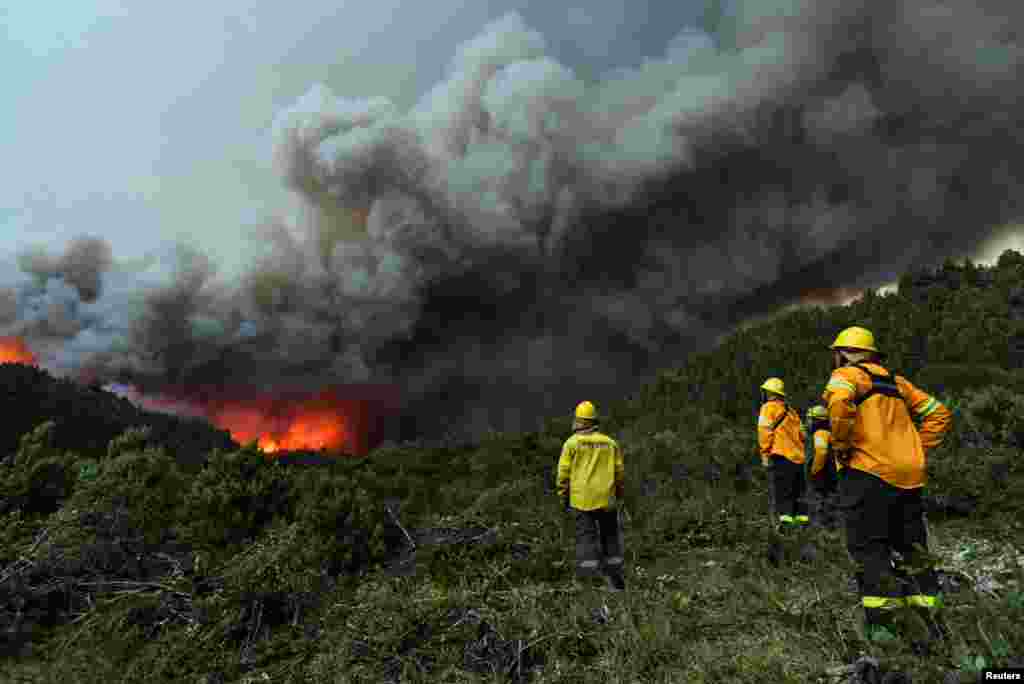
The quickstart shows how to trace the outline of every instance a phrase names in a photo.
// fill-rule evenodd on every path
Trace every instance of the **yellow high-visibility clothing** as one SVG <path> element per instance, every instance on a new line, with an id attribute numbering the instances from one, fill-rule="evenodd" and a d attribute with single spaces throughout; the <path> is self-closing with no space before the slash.
<path id="1" fill-rule="evenodd" d="M 826 466 L 829 455 L 830 440 L 831 436 L 829 430 L 823 429 L 819 429 L 814 432 L 812 437 L 814 449 L 814 456 L 810 471 L 812 477 L 819 475 Z M 836 460 L 836 472 L 844 466 Z"/>
<path id="2" fill-rule="evenodd" d="M 872 395 L 858 406 L 854 403 L 872 389 L 873 381 L 863 369 L 846 365 L 834 371 L 822 395 L 829 408 L 833 452 L 850 452 L 849 467 L 873 474 L 895 487 L 909 489 L 923 486 L 926 480 L 925 451 L 940 445 L 951 424 L 952 415 L 949 410 L 933 397 L 915 386 L 901 376 L 895 376 L 895 384 L 903 399 L 883 394 Z M 877 363 L 862 363 L 864 367 L 877 375 L 892 376 L 889 371 Z M 915 427 L 911 414 L 922 421 L 920 428 Z"/>
<path id="3" fill-rule="evenodd" d="M 779 455 L 796 464 L 803 464 L 805 460 L 804 447 L 805 427 L 796 411 L 788 407 L 779 399 L 770 399 L 761 406 L 758 421 L 758 442 L 762 461 L 766 461 L 773 455 Z M 785 412 L 787 416 L 773 429 L 772 427 Z"/>
<path id="4" fill-rule="evenodd" d="M 570 505 L 577 510 L 593 510 L 607 508 L 612 494 L 621 498 L 624 491 L 624 466 L 622 452 L 616 440 L 593 429 L 578 431 L 567 439 L 563 446 L 558 465 L 556 488 L 560 497 L 570 496 Z"/>

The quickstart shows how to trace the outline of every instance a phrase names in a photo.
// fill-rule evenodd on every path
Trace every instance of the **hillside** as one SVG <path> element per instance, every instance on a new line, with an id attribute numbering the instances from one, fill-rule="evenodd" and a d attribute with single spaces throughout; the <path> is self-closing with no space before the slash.
<path id="1" fill-rule="evenodd" d="M 799 310 L 739 331 L 714 349 L 666 370 L 640 393 L 606 409 L 606 429 L 625 446 L 627 478 L 624 512 L 629 592 L 614 595 L 572 584 L 572 526 L 553 495 L 553 472 L 572 406 L 536 434 L 492 434 L 476 445 L 388 445 L 364 457 L 317 465 L 269 464 L 257 449 L 197 443 L 191 458 L 177 453 L 181 439 L 162 442 L 156 425 L 126 432 L 104 412 L 62 430 L 81 405 L 71 398 L 43 404 L 18 401 L 48 380 L 34 369 L 0 369 L 21 378 L 16 394 L 5 388 L 8 406 L 34 406 L 32 420 L 0 423 L 0 458 L 0 624 L 6 681 L 41 682 L 572 682 L 844 682 L 843 666 L 870 652 L 890 674 L 885 681 L 968 682 L 983 665 L 1020 665 L 1024 650 L 1024 507 L 1019 495 L 1024 477 L 1024 255 L 1007 251 L 993 268 L 954 264 L 901 278 L 899 293 L 867 296 L 848 306 Z M 778 537 L 769 523 L 764 473 L 754 466 L 757 388 L 766 376 L 781 375 L 796 407 L 816 400 L 830 371 L 826 348 L 839 329 L 854 323 L 871 328 L 897 368 L 955 410 L 955 431 L 930 458 L 929 510 L 933 549 L 940 560 L 953 639 L 944 651 L 922 659 L 900 641 L 868 645 L 856 629 L 850 564 L 840 534 L 816 528 L 795 539 Z"/>

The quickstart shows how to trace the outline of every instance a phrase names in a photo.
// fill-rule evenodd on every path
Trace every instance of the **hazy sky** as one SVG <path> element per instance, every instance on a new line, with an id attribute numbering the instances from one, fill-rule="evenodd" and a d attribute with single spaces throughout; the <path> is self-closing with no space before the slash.
<path id="1" fill-rule="evenodd" d="M 667 41 L 699 16 L 703 1 L 605 0 L 565 4 L 531 0 L 432 0 L 302 0 L 288 4 L 223 0 L 218 3 L 90 0 L 66 3 L 58 13 L 45 3 L 16 0 L 0 9 L 0 64 L 4 65 L 5 106 L 0 109 L 0 257 L 34 244 L 51 244 L 56 252 L 72 236 L 85 233 L 108 238 L 118 259 L 136 257 L 176 236 L 197 243 L 231 269 L 239 262 L 244 227 L 281 212 L 289 199 L 270 165 L 267 129 L 276 112 L 321 80 L 341 96 L 387 96 L 408 105 L 440 78 L 457 44 L 474 36 L 484 24 L 513 9 L 547 38 L 551 54 L 584 75 L 638 63 L 643 57 L 663 54 Z"/>

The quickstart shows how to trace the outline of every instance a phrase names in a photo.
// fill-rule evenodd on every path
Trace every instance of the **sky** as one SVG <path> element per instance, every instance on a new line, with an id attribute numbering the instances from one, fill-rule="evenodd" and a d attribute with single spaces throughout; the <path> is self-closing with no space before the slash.
<path id="1" fill-rule="evenodd" d="M 550 41 L 549 50 L 571 67 L 597 73 L 661 53 L 680 25 L 699 16 L 701 3 L 634 1 L 627 13 L 625 1 L 563 3 L 486 0 L 436 0 L 427 4 L 405 0 L 304 0 L 285 4 L 226 0 L 217 3 L 91 0 L 65 4 L 59 13 L 44 3 L 16 0 L 4 3 L 0 47 L 7 101 L 0 113 L 0 255 L 11 255 L 33 244 L 55 246 L 81 234 L 103 236 L 114 246 L 116 259 L 136 258 L 170 240 L 184 239 L 216 257 L 226 273 L 239 271 L 248 227 L 295 210 L 293 199 L 271 167 L 269 129 L 275 114 L 319 81 L 350 97 L 384 96 L 408 105 L 439 79 L 452 56 L 452 46 L 472 37 L 487 22 L 512 9 L 543 33 L 572 39 Z"/>

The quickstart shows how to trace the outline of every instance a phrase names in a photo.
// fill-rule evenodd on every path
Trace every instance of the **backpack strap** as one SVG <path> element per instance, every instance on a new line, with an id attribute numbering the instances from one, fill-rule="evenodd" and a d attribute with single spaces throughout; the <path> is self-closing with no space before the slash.
<path id="1" fill-rule="evenodd" d="M 874 395 L 879 394 L 899 399 L 906 404 L 906 400 L 900 391 L 896 381 L 896 372 L 890 371 L 888 376 L 876 374 L 871 371 L 860 363 L 851 364 L 851 365 L 868 374 L 872 382 L 872 386 L 869 391 L 854 400 L 855 405 L 859 407 L 864 401 Z"/>
<path id="2" fill-rule="evenodd" d="M 773 431 L 785 420 L 791 410 L 789 406 L 783 403 L 784 408 L 784 412 L 776 420 L 772 425 L 770 429 Z"/>

